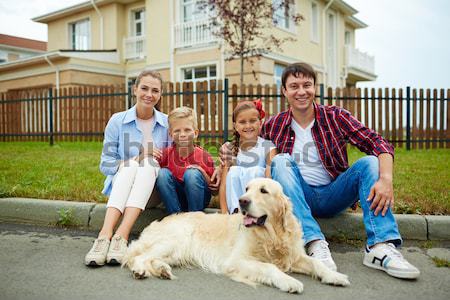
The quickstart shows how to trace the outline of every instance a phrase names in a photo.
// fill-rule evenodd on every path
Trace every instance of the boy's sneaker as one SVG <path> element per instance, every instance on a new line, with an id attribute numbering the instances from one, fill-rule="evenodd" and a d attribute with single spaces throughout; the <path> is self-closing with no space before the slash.
<path id="1" fill-rule="evenodd" d="M 338 270 L 337 269 L 336 265 L 332 257 L 328 246 L 329 244 L 324 240 L 317 240 L 312 242 L 311 242 L 307 248 L 307 254 L 310 256 L 315 258 L 319 260 L 327 266 L 330 270 L 334 271 Z"/>
<path id="2" fill-rule="evenodd" d="M 395 247 L 392 243 L 381 243 L 374 246 L 371 250 L 366 246 L 365 256 L 364 257 L 363 264 L 369 267 L 376 269 L 385 271 L 388 274 L 394 277 L 405 279 L 415 279 L 420 275 L 420 271 L 415 267 L 409 263 Z"/>
<path id="3" fill-rule="evenodd" d="M 106 262 L 109 264 L 121 264 L 124 256 L 126 252 L 127 248 L 128 241 L 126 240 L 122 237 L 118 235 L 114 235 L 111 241 L 111 246 L 110 244 L 109 250 L 106 256 Z"/>
<path id="4" fill-rule="evenodd" d="M 110 245 L 110 241 L 106 238 L 97 238 L 94 242 L 93 246 L 92 247 L 85 257 L 85 264 L 88 266 L 101 266 L 105 264 L 107 253 Z"/>

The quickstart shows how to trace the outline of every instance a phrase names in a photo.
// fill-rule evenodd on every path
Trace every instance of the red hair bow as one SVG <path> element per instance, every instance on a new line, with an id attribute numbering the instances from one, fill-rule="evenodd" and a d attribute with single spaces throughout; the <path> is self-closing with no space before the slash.
<path id="1" fill-rule="evenodd" d="M 258 100 L 253 100 L 253 102 L 255 106 L 259 113 L 260 117 L 260 119 L 263 119 L 265 116 L 265 112 L 263 108 L 261 99 L 256 99 Z"/>

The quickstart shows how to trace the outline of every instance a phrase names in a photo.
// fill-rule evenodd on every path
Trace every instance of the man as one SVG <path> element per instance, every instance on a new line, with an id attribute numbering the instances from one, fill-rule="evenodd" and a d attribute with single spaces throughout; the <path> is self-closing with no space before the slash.
<path id="1" fill-rule="evenodd" d="M 366 127 L 347 111 L 338 107 L 315 104 L 316 74 L 312 67 L 304 63 L 297 63 L 287 66 L 282 75 L 282 93 L 287 99 L 290 106 L 289 110 L 280 113 L 265 122 L 262 127 L 261 136 L 273 142 L 281 153 L 272 160 L 272 178 L 281 184 L 285 193 L 292 200 L 294 214 L 301 222 L 308 254 L 319 259 L 331 269 L 336 270 L 328 245 L 315 217 L 332 217 L 353 205 L 359 200 L 363 211 L 363 219 L 367 235 L 367 244 L 363 264 L 369 267 L 382 270 L 395 277 L 412 279 L 418 277 L 420 273 L 418 269 L 405 260 L 396 247 L 401 245 L 402 241 L 391 209 L 394 203 L 393 186 L 392 182 L 394 149 L 389 143 L 374 131 Z M 369 155 L 360 159 L 349 168 L 346 149 L 347 141 Z M 230 152 L 223 146 L 221 150 L 224 159 Z"/>

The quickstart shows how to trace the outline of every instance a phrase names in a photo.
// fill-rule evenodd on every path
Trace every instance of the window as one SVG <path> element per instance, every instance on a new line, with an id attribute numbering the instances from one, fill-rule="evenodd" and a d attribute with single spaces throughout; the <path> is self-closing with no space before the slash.
<path id="1" fill-rule="evenodd" d="M 274 67 L 274 81 L 277 86 L 277 93 L 281 93 L 282 75 L 283 72 L 285 68 L 285 66 L 280 64 L 275 64 Z M 279 96 L 277 99 L 277 107 L 278 111 L 280 111 L 281 103 L 281 99 Z"/>
<path id="2" fill-rule="evenodd" d="M 0 49 L 0 63 L 3 63 L 8 61 L 8 53 L 4 51 L 2 51 Z"/>
<path id="3" fill-rule="evenodd" d="M 311 40 L 314 42 L 319 43 L 320 38 L 319 34 L 320 30 L 319 13 L 319 9 L 317 3 L 314 3 L 314 1 L 311 5 Z"/>
<path id="4" fill-rule="evenodd" d="M 143 9 L 139 9 L 141 10 L 136 10 L 131 12 L 131 36 L 143 36 L 145 33 L 145 10 Z"/>
<path id="5" fill-rule="evenodd" d="M 351 45 L 352 43 L 352 33 L 348 30 L 346 30 L 345 33 L 345 45 Z"/>
<path id="6" fill-rule="evenodd" d="M 274 82 L 276 83 L 278 91 L 279 91 L 281 86 L 282 74 L 285 67 L 285 66 L 279 64 L 275 64 L 274 67 Z"/>
<path id="7" fill-rule="evenodd" d="M 84 20 L 69 24 L 70 42 L 71 49 L 76 50 L 88 50 L 90 47 L 90 23 L 89 19 L 85 19 L 87 20 Z"/>
<path id="8" fill-rule="evenodd" d="M 285 5 L 284 6 L 285 2 L 284 0 L 273 0 L 273 4 L 274 12 L 273 19 L 274 25 L 281 28 L 286 29 L 292 30 L 293 29 L 293 25 L 291 22 L 290 17 L 292 16 L 292 12 L 295 10 L 294 5 L 292 2 L 289 8 Z"/>
<path id="9" fill-rule="evenodd" d="M 182 22 L 187 22 L 204 19 L 207 17 L 207 14 L 203 13 L 200 8 L 199 1 L 197 0 L 181 0 L 181 11 L 182 19 L 181 17 Z"/>
<path id="10" fill-rule="evenodd" d="M 217 79 L 216 67 L 215 65 L 211 65 L 209 66 L 205 66 L 190 68 L 186 68 L 182 70 L 183 74 L 183 79 L 186 81 L 194 81 L 192 82 L 208 80 Z"/>

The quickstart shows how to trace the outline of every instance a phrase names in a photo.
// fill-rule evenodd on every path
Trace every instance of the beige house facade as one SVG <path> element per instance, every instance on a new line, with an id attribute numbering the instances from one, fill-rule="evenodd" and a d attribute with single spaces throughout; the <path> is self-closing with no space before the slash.
<path id="1" fill-rule="evenodd" d="M 47 52 L 38 55 L 0 64 L 0 92 L 25 88 L 60 87 L 83 85 L 128 84 L 145 68 L 160 71 L 166 81 L 193 81 L 228 78 L 231 84 L 239 82 L 239 61 L 229 57 L 226 44 L 212 33 L 211 21 L 207 14 L 198 7 L 196 0 L 98 0 L 85 2 L 32 19 L 48 25 L 48 37 Z M 368 26 L 353 16 L 358 12 L 342 0 L 296 0 L 294 10 L 306 19 L 296 26 L 284 17 L 283 11 L 273 18 L 280 18 L 278 24 L 271 29 L 277 36 L 293 37 L 297 41 L 284 43 L 281 50 L 263 54 L 253 60 L 253 66 L 246 64 L 244 78 L 245 83 L 280 84 L 282 69 L 292 62 L 307 62 L 314 66 L 318 74 L 318 81 L 332 87 L 354 86 L 358 81 L 376 80 L 373 57 L 355 48 L 355 31 Z"/>

